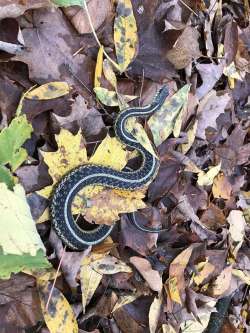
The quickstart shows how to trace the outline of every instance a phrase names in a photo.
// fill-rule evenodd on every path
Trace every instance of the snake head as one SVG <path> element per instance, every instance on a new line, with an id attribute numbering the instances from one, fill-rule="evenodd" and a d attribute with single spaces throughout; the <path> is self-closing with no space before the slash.
<path id="1" fill-rule="evenodd" d="M 164 87 L 163 85 L 159 91 L 158 91 L 153 100 L 152 104 L 156 104 L 160 106 L 162 106 L 165 101 L 166 97 L 169 95 L 169 91 L 166 85 L 164 85 Z"/>

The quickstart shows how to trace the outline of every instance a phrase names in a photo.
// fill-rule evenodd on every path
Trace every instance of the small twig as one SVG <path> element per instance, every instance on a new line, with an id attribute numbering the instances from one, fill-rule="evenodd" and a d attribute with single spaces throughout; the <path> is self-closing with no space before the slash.
<path id="1" fill-rule="evenodd" d="M 141 107 L 141 100 L 142 94 L 144 83 L 144 69 L 142 69 L 142 80 L 140 92 L 139 99 L 139 107 Z"/>
<path id="2" fill-rule="evenodd" d="M 97 35 L 96 34 L 95 29 L 93 25 L 92 20 L 89 13 L 87 5 L 86 0 L 84 0 L 83 3 L 89 23 L 90 26 L 93 34 L 97 43 L 99 46 L 100 47 L 102 46 L 99 40 Z M 103 53 L 116 69 L 120 72 L 120 68 L 119 68 L 118 64 L 116 64 L 106 52 L 103 48 Z"/>
<path id="3" fill-rule="evenodd" d="M 178 0 L 187 8 L 197 17 L 199 17 L 197 13 L 190 7 L 182 0 Z"/>
<path id="4" fill-rule="evenodd" d="M 48 309 L 50 302 L 53 292 L 54 288 L 55 288 L 55 284 L 58 277 L 59 273 L 62 263 L 63 259 L 66 249 L 66 244 L 63 249 L 62 255 L 60 259 L 58 267 L 56 273 L 51 289 L 49 295 L 48 299 L 46 304 L 45 311 L 48 311 Z"/>

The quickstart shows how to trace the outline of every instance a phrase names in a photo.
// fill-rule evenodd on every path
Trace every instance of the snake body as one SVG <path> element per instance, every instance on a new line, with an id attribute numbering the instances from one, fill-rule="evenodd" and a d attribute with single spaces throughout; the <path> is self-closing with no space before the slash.
<path id="1" fill-rule="evenodd" d="M 97 165 L 84 165 L 76 168 L 61 179 L 56 188 L 52 197 L 50 209 L 53 227 L 58 235 L 64 242 L 68 246 L 73 249 L 82 250 L 88 246 L 100 243 L 109 235 L 112 230 L 113 226 L 104 225 L 98 225 L 95 229 L 90 231 L 81 229 L 76 223 L 72 215 L 71 209 L 72 203 L 75 197 L 80 190 L 89 185 L 102 185 L 106 187 L 132 191 L 142 187 L 150 183 L 156 175 L 159 166 L 159 162 L 157 158 L 146 150 L 126 129 L 125 125 L 128 118 L 133 117 L 147 117 L 160 108 L 168 95 L 168 90 L 166 86 L 163 86 L 156 95 L 151 104 L 144 107 L 134 107 L 128 108 L 121 112 L 116 119 L 114 128 L 117 137 L 128 146 L 139 151 L 143 159 L 141 167 L 137 170 L 128 172 L 122 171 L 117 171 L 111 168 Z M 144 231 L 157 232 L 145 228 Z M 143 230 L 142 226 L 139 230 Z"/>

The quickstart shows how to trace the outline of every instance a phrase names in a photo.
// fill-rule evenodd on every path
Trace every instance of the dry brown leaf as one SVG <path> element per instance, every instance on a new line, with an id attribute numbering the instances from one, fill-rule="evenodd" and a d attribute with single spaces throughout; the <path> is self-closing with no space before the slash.
<path id="1" fill-rule="evenodd" d="M 90 267 L 98 273 L 101 274 L 106 274 L 110 275 L 111 274 L 115 274 L 120 272 L 124 272 L 131 273 L 132 271 L 132 269 L 122 261 L 112 256 L 108 255 L 107 254 L 104 258 L 95 260 L 90 263 Z"/>
<path id="2" fill-rule="evenodd" d="M 167 52 L 167 59 L 174 65 L 176 69 L 182 69 L 189 65 L 193 59 L 198 59 L 196 58 L 200 57 L 201 53 L 199 49 L 199 42 L 198 44 L 199 32 L 195 28 L 188 26 L 184 29 L 184 30 L 180 37 L 177 40 L 172 49 Z"/>
<path id="3" fill-rule="evenodd" d="M 152 269 L 152 267 L 149 261 L 145 259 L 140 257 L 135 256 L 130 258 L 130 261 L 136 268 L 147 282 L 152 290 L 156 291 L 161 292 L 162 288 L 162 279 L 158 271 Z"/>
<path id="4" fill-rule="evenodd" d="M 97 30 L 105 21 L 108 16 L 111 12 L 111 4 L 110 0 L 88 0 L 87 3 L 89 13 L 95 30 Z M 64 13 L 69 19 L 79 34 L 87 34 L 93 32 L 89 24 L 88 19 L 86 13 L 84 9 L 78 6 L 71 6 L 63 9 Z"/>
<path id="5" fill-rule="evenodd" d="M 223 173 L 219 173 L 214 179 L 212 188 L 213 196 L 216 198 L 222 198 L 227 200 L 230 199 L 232 192 L 232 187 L 229 181 L 227 175 L 226 177 Z"/>
<path id="6" fill-rule="evenodd" d="M 27 0 L 23 1 L 11 0 L 5 1 L 7 0 L 0 0 L 0 20 L 6 18 L 13 17 L 17 17 L 23 14 L 26 10 L 39 8 L 46 7 L 51 7 L 52 5 L 51 1 L 47 0 Z"/>

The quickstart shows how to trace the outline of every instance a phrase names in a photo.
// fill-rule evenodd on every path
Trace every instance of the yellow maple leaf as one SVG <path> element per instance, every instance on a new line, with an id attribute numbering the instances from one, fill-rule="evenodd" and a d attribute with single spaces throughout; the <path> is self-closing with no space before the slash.
<path id="1" fill-rule="evenodd" d="M 87 154 L 80 131 L 75 136 L 66 130 L 62 129 L 59 135 L 55 136 L 58 146 L 57 152 L 42 152 L 45 161 L 49 168 L 49 173 L 53 180 L 53 184 L 37 192 L 40 195 L 49 198 L 51 194 L 53 187 L 62 177 L 73 169 L 84 164 L 91 164 L 100 165 L 112 168 L 116 170 L 122 170 L 127 163 L 129 153 L 125 150 L 125 146 L 116 138 L 112 138 L 107 135 L 103 142 L 99 145 L 94 154 L 88 161 Z M 88 221 L 93 221 L 100 224 L 111 224 L 119 219 L 119 213 L 132 212 L 145 207 L 145 203 L 142 201 L 145 191 L 140 190 L 131 192 L 117 189 L 106 189 L 102 186 L 97 185 L 91 186 L 84 187 L 76 196 L 72 205 L 72 214 L 83 214 Z M 42 216 L 48 217 L 47 213 Z M 39 222 L 45 221 L 40 219 Z"/>

